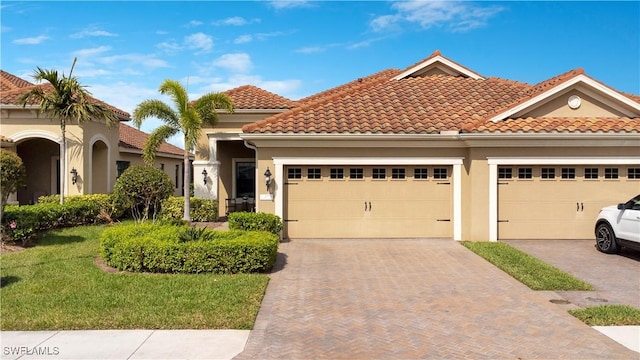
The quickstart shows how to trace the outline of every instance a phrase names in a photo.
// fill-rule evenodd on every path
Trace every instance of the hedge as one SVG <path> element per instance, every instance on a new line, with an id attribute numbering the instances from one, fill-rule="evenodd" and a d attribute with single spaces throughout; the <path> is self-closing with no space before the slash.
<path id="1" fill-rule="evenodd" d="M 218 218 L 218 204 L 216 200 L 204 199 L 192 197 L 190 199 L 190 209 L 191 221 L 196 222 L 215 222 Z M 162 202 L 161 206 L 160 219 L 165 220 L 179 220 L 183 218 L 184 214 L 184 197 L 176 197 L 172 196 Z"/>
<path id="2" fill-rule="evenodd" d="M 261 231 L 266 231 L 278 235 L 283 227 L 282 219 L 276 215 L 268 213 L 235 212 L 229 214 L 228 219 L 229 230 Z"/>
<path id="3" fill-rule="evenodd" d="M 97 202 L 89 201 L 72 201 L 62 205 L 50 203 L 31 205 L 18 206 L 12 205 L 6 207 L 2 220 L 5 234 L 13 241 L 20 241 L 25 244 L 34 237 L 36 233 L 51 229 L 63 227 L 68 227 L 103 222 L 104 219 L 100 216 L 100 206 Z"/>
<path id="4" fill-rule="evenodd" d="M 198 239 L 184 242 L 183 232 L 195 233 L 187 226 L 178 227 L 164 224 L 121 224 L 106 229 L 100 236 L 101 255 L 107 264 L 123 271 L 170 273 L 210 273 L 227 274 L 265 272 L 270 270 L 275 262 L 279 240 L 277 236 L 268 232 L 250 231 L 218 231 L 203 229 L 196 232 L 203 236 Z"/>
<path id="5" fill-rule="evenodd" d="M 118 206 L 114 199 L 112 194 L 88 194 L 86 195 L 68 195 L 64 197 L 65 204 L 91 202 L 98 204 L 101 209 L 105 211 L 104 214 L 108 215 L 113 221 L 121 218 L 124 216 L 126 209 L 120 206 Z M 60 199 L 60 195 L 47 195 L 45 196 L 41 196 L 37 199 L 39 204 L 59 204 Z"/>

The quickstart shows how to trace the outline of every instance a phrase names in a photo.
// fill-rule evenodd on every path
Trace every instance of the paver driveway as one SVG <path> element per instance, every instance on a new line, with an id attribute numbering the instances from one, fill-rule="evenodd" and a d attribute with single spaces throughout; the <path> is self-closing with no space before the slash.
<path id="1" fill-rule="evenodd" d="M 279 258 L 254 328 L 245 349 L 236 359 L 401 359 L 434 358 L 550 359 L 637 358 L 638 354 L 624 347 L 569 315 L 565 309 L 549 302 L 546 296 L 529 289 L 454 241 L 425 239 L 421 240 L 296 240 L 281 244 Z"/>

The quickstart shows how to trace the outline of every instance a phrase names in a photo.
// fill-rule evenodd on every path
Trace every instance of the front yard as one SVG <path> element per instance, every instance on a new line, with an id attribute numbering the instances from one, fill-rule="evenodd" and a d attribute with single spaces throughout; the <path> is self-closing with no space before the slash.
<path id="1" fill-rule="evenodd" d="M 36 247 L 0 256 L 2 284 L 0 291 L 1 305 L 1 330 L 119 329 L 252 329 L 268 282 L 268 276 L 260 274 L 222 275 L 200 274 L 196 275 L 129 273 L 115 271 L 109 272 L 95 262 L 99 251 L 99 234 L 104 230 L 105 226 L 83 226 L 52 231 L 45 234 L 39 239 Z"/>

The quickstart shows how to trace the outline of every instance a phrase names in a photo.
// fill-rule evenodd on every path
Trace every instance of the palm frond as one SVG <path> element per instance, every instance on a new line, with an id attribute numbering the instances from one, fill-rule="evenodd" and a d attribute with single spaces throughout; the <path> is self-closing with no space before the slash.
<path id="1" fill-rule="evenodd" d="M 152 131 L 145 142 L 143 149 L 143 159 L 146 164 L 153 167 L 157 151 L 160 145 L 172 136 L 178 133 L 178 129 L 172 127 L 167 125 L 161 125 L 161 126 Z"/>
<path id="2" fill-rule="evenodd" d="M 229 113 L 234 113 L 234 107 L 232 99 L 227 94 L 221 93 L 209 93 L 204 95 L 194 102 L 194 106 L 202 119 L 203 123 L 211 125 L 215 125 L 218 120 L 218 115 L 216 110 L 223 110 Z"/>
<path id="3" fill-rule="evenodd" d="M 188 108 L 189 104 L 188 94 L 186 90 L 178 81 L 167 79 L 161 85 L 159 89 L 160 93 L 164 95 L 169 95 L 177 109 L 179 113 L 183 112 Z"/>
<path id="4" fill-rule="evenodd" d="M 156 99 L 149 100 L 146 100 L 140 103 L 134 110 L 132 117 L 133 124 L 139 129 L 143 120 L 150 117 L 154 117 L 159 119 L 171 126 L 178 129 L 180 128 L 180 122 L 178 113 L 165 103 Z"/>

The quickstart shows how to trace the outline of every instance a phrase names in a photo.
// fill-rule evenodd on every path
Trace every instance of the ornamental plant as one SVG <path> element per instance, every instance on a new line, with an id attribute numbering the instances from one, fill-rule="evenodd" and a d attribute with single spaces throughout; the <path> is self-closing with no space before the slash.
<path id="1" fill-rule="evenodd" d="M 4 209 L 10 194 L 18 191 L 18 189 L 24 186 L 26 178 L 26 171 L 23 163 L 20 157 L 15 153 L 0 148 L 0 202 L 1 200 L 0 209 L 0 219 L 4 219 Z"/>
<path id="2" fill-rule="evenodd" d="M 165 172 L 152 166 L 142 165 L 135 165 L 127 169 L 117 180 L 114 189 L 113 195 L 115 200 L 118 205 L 130 209 L 132 216 L 136 223 L 142 223 L 150 219 L 155 222 L 160 211 L 162 201 L 168 198 L 173 192 L 173 185 L 171 180 Z"/>

